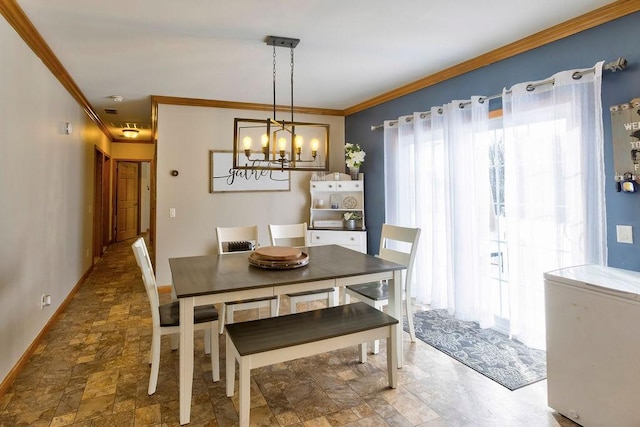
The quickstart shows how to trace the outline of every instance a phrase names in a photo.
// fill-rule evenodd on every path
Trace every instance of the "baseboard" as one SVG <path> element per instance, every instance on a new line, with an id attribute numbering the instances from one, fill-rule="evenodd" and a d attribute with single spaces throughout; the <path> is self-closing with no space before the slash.
<path id="1" fill-rule="evenodd" d="M 4 395 L 12 384 L 28 360 L 35 352 L 41 343 L 45 335 L 55 323 L 73 297 L 77 292 L 80 287 L 86 280 L 95 267 L 92 264 L 80 279 L 43 328 L 12 369 L 0 384 L 0 397 Z"/>

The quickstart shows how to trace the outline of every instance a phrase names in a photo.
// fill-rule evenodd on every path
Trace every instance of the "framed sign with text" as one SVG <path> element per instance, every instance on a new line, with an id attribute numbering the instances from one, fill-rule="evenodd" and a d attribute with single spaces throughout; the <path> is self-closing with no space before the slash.
<path id="1" fill-rule="evenodd" d="M 247 169 L 233 169 L 233 151 L 220 151 L 210 150 L 210 193 L 229 192 L 281 191 L 290 191 L 290 171 Z"/>

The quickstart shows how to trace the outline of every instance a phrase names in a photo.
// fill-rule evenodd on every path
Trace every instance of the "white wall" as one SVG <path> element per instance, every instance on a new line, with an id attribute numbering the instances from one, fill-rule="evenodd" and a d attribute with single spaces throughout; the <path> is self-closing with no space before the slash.
<path id="1" fill-rule="evenodd" d="M 69 293 L 91 266 L 93 189 L 93 172 L 96 144 L 107 153 L 110 149 L 110 144 L 96 126 L 89 122 L 82 109 L 4 19 L 0 20 L 0 128 L 0 275 L 0 380 L 5 378 L 34 340 Z M 42 294 L 51 294 L 52 305 L 41 310 L 40 301 Z M 73 127 L 72 135 L 64 135 L 64 122 L 70 122 Z"/>
<path id="2" fill-rule="evenodd" d="M 202 107 L 169 105 L 160 105 L 158 111 L 157 172 L 157 190 L 156 271 L 158 283 L 163 286 L 171 283 L 168 259 L 172 257 L 217 253 L 215 227 L 222 226 L 258 225 L 260 245 L 269 245 L 268 223 L 291 223 L 309 221 L 309 182 L 312 172 L 291 172 L 291 191 L 284 192 L 209 193 L 209 150 L 233 150 L 233 140 L 234 118 L 269 118 L 269 112 Z M 344 171 L 344 117 L 296 114 L 296 121 L 330 124 L 330 164 L 333 170 Z M 176 208 L 176 218 L 169 218 L 169 208 Z M 174 169 L 180 172 L 176 178 L 169 174 Z"/>
<path id="3" fill-rule="evenodd" d="M 131 143 L 133 142 L 119 143 L 112 143 L 111 154 L 114 159 L 141 160 L 153 160 L 155 153 L 155 145 L 152 143 Z"/>

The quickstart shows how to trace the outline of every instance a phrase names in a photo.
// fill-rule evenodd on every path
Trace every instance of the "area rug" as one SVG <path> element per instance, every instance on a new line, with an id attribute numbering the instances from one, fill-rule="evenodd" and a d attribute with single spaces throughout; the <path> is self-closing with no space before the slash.
<path id="1" fill-rule="evenodd" d="M 491 329 L 481 329 L 477 323 L 458 320 L 448 314 L 446 310 L 430 310 L 422 312 L 415 313 L 414 322 L 416 337 L 435 348 L 509 389 L 514 390 L 536 382 L 546 378 L 546 353 L 540 350 L 532 349 L 517 341 L 511 340 L 505 335 Z M 408 331 L 408 326 L 405 318 L 403 330 Z"/>

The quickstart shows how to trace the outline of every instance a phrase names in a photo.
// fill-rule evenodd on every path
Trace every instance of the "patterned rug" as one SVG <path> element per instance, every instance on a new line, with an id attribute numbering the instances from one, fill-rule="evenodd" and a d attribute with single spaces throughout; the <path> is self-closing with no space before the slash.
<path id="1" fill-rule="evenodd" d="M 431 310 L 423 312 L 415 313 L 414 322 L 416 337 L 435 348 L 509 389 L 513 391 L 546 378 L 546 353 L 540 350 L 532 349 L 517 341 L 511 340 L 505 335 L 490 329 L 481 329 L 477 323 L 458 320 L 449 315 L 446 310 Z M 404 330 L 408 332 L 408 327 L 405 319 L 404 324 Z"/>

